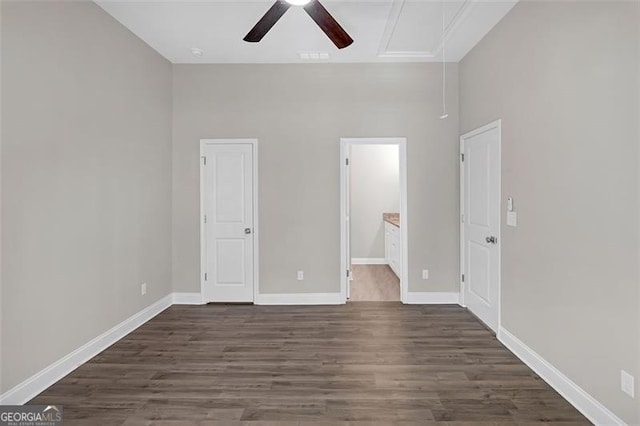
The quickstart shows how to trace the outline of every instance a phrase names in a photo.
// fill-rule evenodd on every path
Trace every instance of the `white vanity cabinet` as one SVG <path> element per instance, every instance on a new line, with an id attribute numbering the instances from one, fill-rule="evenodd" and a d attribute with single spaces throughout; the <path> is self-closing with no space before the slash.
<path id="1" fill-rule="evenodd" d="M 390 267 L 398 277 L 400 276 L 401 266 L 401 235 L 399 227 L 398 227 L 386 221 L 384 222 L 385 230 L 385 257 L 386 261 Z"/>

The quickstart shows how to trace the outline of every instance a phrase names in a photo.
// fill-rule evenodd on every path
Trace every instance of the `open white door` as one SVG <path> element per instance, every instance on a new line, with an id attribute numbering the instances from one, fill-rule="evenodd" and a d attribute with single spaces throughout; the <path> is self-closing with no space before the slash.
<path id="1" fill-rule="evenodd" d="M 500 120 L 461 136 L 461 175 L 462 239 L 461 243 L 463 304 L 495 332 L 499 327 L 500 243 L 500 219 L 501 127 Z"/>
<path id="2" fill-rule="evenodd" d="M 227 143 L 212 141 L 208 143 L 204 141 L 202 146 L 203 162 L 202 183 L 203 231 L 203 302 L 254 302 L 254 243 L 254 144 L 241 142 Z"/>
<path id="3" fill-rule="evenodd" d="M 353 278 L 351 264 L 352 261 L 351 256 L 351 251 L 350 238 L 351 234 L 350 219 L 350 178 L 349 163 L 350 151 L 350 147 L 346 147 L 347 151 L 347 157 L 343 166 L 345 167 L 345 176 L 346 184 L 345 191 L 346 203 L 345 208 L 346 212 L 345 221 L 346 235 L 345 233 L 346 252 L 347 278 L 347 285 L 346 289 L 347 293 L 347 299 L 350 299 L 351 282 Z"/>

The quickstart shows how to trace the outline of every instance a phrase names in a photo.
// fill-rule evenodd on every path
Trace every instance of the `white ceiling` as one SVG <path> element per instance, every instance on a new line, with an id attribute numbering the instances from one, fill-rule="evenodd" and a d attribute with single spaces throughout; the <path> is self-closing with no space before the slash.
<path id="1" fill-rule="evenodd" d="M 447 61 L 458 62 L 509 11 L 518 0 L 485 1 L 477 0 L 321 0 L 324 5 L 355 41 L 352 45 L 339 51 L 310 18 L 301 7 L 291 7 L 260 43 L 247 43 L 242 40 L 275 0 L 211 0 L 207 1 L 167 0 L 94 0 L 97 4 L 173 63 L 303 63 L 311 60 L 300 58 L 300 53 L 329 53 L 330 59 L 320 62 L 425 62 L 442 60 L 442 13 L 444 4 L 445 22 L 445 49 Z M 201 48 L 205 53 L 200 57 L 193 56 L 191 48 Z"/>

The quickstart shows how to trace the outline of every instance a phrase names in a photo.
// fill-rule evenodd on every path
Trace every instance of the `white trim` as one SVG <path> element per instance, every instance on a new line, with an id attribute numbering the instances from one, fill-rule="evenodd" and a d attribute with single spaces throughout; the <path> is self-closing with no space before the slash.
<path id="1" fill-rule="evenodd" d="M 200 291 L 202 300 L 204 301 L 205 287 L 205 275 L 207 268 L 207 255 L 206 232 L 206 227 L 204 222 L 205 212 L 205 167 L 204 169 L 206 158 L 203 140 L 200 140 L 200 156 L 199 160 L 200 174 L 199 187 L 200 209 L 199 223 L 200 237 Z"/>
<path id="2" fill-rule="evenodd" d="M 406 297 L 403 303 L 410 304 L 459 304 L 459 292 L 408 292 Z"/>
<path id="3" fill-rule="evenodd" d="M 560 394 L 564 398 L 593 423 L 597 425 L 625 425 L 625 423 L 612 412 L 541 356 L 504 328 L 500 327 L 498 333 L 498 340 L 506 346 L 514 354 Z"/>
<path id="4" fill-rule="evenodd" d="M 351 260 L 351 264 L 354 265 L 387 265 L 388 263 L 386 259 L 384 258 L 352 258 Z"/>
<path id="5" fill-rule="evenodd" d="M 497 129 L 498 137 L 498 151 L 499 163 L 498 184 L 499 201 L 498 212 L 497 246 L 498 254 L 498 271 L 497 269 L 498 291 L 497 304 L 498 316 L 496 334 L 501 327 L 501 282 L 502 252 L 501 248 L 502 240 L 501 234 L 502 226 L 502 143 L 501 118 L 494 121 L 460 136 L 460 154 L 465 153 L 465 141 L 470 138 L 486 132 L 493 129 Z M 464 266 L 465 261 L 464 256 L 464 223 L 460 220 L 460 306 L 466 307 L 464 296 L 464 287 L 465 283 L 461 281 L 461 276 L 465 273 Z M 464 167 L 466 162 L 460 162 L 460 207 L 459 218 L 461 218 L 464 211 L 465 188 Z M 469 278 L 465 277 L 467 282 Z"/>
<path id="6" fill-rule="evenodd" d="M 408 260 L 409 256 L 408 245 L 408 176 L 408 172 L 407 167 L 408 163 L 407 156 L 407 142 L 406 138 L 402 138 L 399 143 L 400 167 L 400 195 L 401 199 L 400 218 L 401 245 L 402 250 L 401 257 L 402 262 L 401 281 L 401 302 L 408 303 L 404 300 L 408 298 L 409 274 Z"/>
<path id="7" fill-rule="evenodd" d="M 254 274 L 253 297 L 255 303 L 259 292 L 259 229 L 258 190 L 258 171 L 258 139 L 200 139 L 200 216 L 199 220 L 200 224 L 200 247 L 201 255 L 200 276 L 201 284 L 200 288 L 201 294 L 201 299 L 204 303 L 205 285 L 204 275 L 206 271 L 206 228 L 204 222 L 205 209 L 204 196 L 204 166 L 203 161 L 205 145 L 212 144 L 230 144 L 239 143 L 252 145 L 253 161 L 253 233 L 254 237 L 253 252 L 254 263 L 253 268 Z"/>
<path id="8" fill-rule="evenodd" d="M 276 294 L 267 293 L 265 294 L 258 294 L 256 299 L 255 304 L 260 305 L 338 305 L 346 303 L 342 293 L 298 293 Z"/>
<path id="9" fill-rule="evenodd" d="M 204 304 L 203 299 L 201 293 L 182 293 L 174 292 L 172 295 L 172 305 L 200 305 Z"/>
<path id="10" fill-rule="evenodd" d="M 349 267 L 347 263 L 346 231 L 347 191 L 347 172 L 345 164 L 349 150 L 350 145 L 399 145 L 400 191 L 400 228 L 402 244 L 401 250 L 402 268 L 400 279 L 400 295 L 402 303 L 410 303 L 406 301 L 408 290 L 408 215 L 407 200 L 408 196 L 407 175 L 407 139 L 403 137 L 392 137 L 388 138 L 340 138 L 340 239 L 341 268 L 340 273 L 341 293 L 345 304 L 347 299 L 347 280 L 346 271 Z"/>
<path id="11" fill-rule="evenodd" d="M 139 312 L 65 356 L 6 392 L 0 396 L 0 405 L 20 405 L 27 402 L 89 360 L 172 305 L 172 295 L 170 294 Z"/>
<path id="12" fill-rule="evenodd" d="M 460 289 L 459 294 L 459 303 L 461 307 L 466 307 L 464 295 L 464 284 L 462 277 L 465 272 L 464 265 L 465 265 L 464 246 L 464 241 L 465 235 L 464 231 L 465 225 L 463 218 L 465 207 L 464 198 L 465 200 L 465 190 L 464 192 L 465 184 L 465 175 L 464 162 L 461 160 L 465 150 L 463 137 L 461 136 L 459 140 L 459 144 L 460 148 L 459 153 L 459 160 L 460 164 L 459 177 L 460 188 L 459 193 L 459 218 L 460 230 L 459 253 L 459 277 L 458 275 Z"/>

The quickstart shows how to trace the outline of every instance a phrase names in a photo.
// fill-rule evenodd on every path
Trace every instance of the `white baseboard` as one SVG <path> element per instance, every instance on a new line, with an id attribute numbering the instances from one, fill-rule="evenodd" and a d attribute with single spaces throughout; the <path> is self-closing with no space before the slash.
<path id="1" fill-rule="evenodd" d="M 588 419 L 593 423 L 597 425 L 624 425 L 625 423 L 598 401 L 524 343 L 504 328 L 500 327 L 498 333 L 498 339 L 512 352 L 535 372 Z"/>
<path id="2" fill-rule="evenodd" d="M 388 263 L 385 258 L 352 258 L 351 260 L 351 264 L 354 265 L 365 265 L 369 264 L 374 265 L 387 265 Z"/>
<path id="3" fill-rule="evenodd" d="M 174 292 L 172 295 L 172 304 L 177 305 L 199 305 L 203 304 L 202 296 L 201 293 L 178 293 Z"/>
<path id="4" fill-rule="evenodd" d="M 67 355 L 47 367 L 6 392 L 0 396 L 0 405 L 20 405 L 27 402 L 87 361 L 163 311 L 172 305 L 172 296 L 171 294 L 139 312 Z"/>
<path id="5" fill-rule="evenodd" d="M 409 304 L 459 304 L 459 292 L 408 292 L 405 297 L 404 303 Z"/>
<path id="6" fill-rule="evenodd" d="M 265 293 L 257 295 L 255 302 L 256 305 L 335 305 L 344 304 L 345 302 L 344 298 L 341 293 L 306 293 L 284 294 L 263 294 Z"/>

